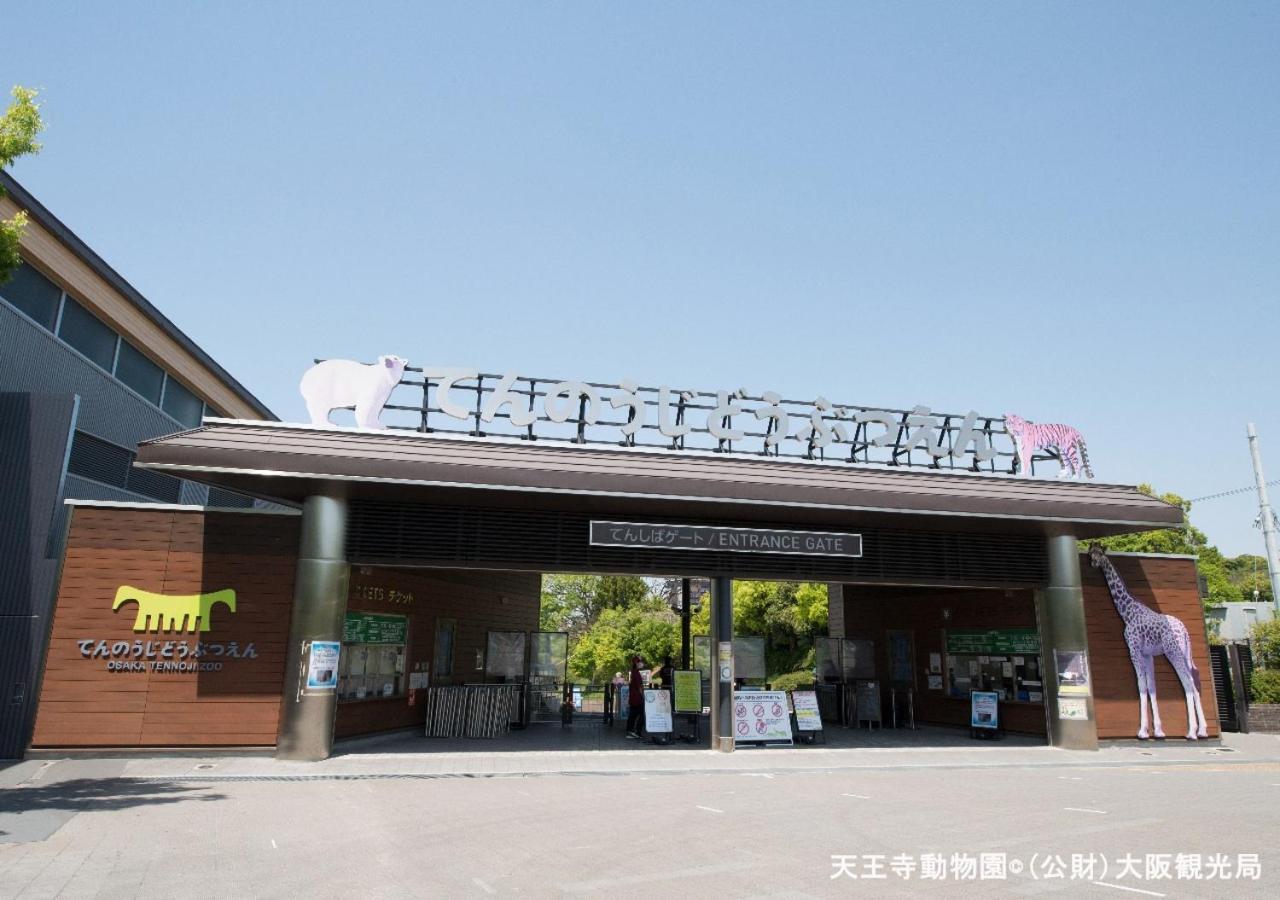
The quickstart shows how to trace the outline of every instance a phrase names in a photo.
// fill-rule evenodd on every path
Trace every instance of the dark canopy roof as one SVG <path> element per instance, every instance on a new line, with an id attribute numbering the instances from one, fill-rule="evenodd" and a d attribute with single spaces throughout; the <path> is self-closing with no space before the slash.
<path id="1" fill-rule="evenodd" d="M 139 447 L 138 465 L 267 499 L 298 503 L 309 494 L 340 490 L 350 497 L 438 503 L 570 509 L 651 516 L 720 517 L 826 524 L 870 524 L 1008 532 L 1067 530 L 1082 538 L 1176 526 L 1184 521 L 1181 510 L 1128 486 L 770 459 L 691 452 L 671 452 L 389 431 L 375 432 L 263 422 L 213 421 L 203 427 L 146 442 Z"/>

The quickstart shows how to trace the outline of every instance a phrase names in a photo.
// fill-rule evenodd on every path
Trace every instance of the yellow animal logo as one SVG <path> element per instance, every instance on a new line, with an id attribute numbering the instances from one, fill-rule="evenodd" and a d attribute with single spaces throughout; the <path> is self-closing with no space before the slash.
<path id="1" fill-rule="evenodd" d="M 225 589 L 209 593 L 171 596 L 145 591 L 129 586 L 121 586 L 116 594 L 112 609 L 117 611 L 124 603 L 135 602 L 138 606 L 138 613 L 132 629 L 136 632 L 154 632 L 181 630 L 189 633 L 210 631 L 210 614 L 214 605 L 222 604 L 233 614 L 236 610 L 235 590 Z"/>

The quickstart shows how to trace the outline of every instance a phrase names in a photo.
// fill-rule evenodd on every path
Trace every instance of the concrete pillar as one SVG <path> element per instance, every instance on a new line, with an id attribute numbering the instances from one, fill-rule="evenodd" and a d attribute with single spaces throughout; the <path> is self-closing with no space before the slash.
<path id="1" fill-rule="evenodd" d="M 710 638 L 713 670 L 710 688 L 710 727 L 712 748 L 724 752 L 732 752 L 734 748 L 733 717 L 733 680 L 732 649 L 733 633 L 732 580 L 726 577 L 714 577 L 711 582 L 711 593 Z M 728 648 L 727 666 L 722 650 L 726 644 Z"/>
<path id="2" fill-rule="evenodd" d="M 327 758 L 331 754 L 336 708 L 336 691 L 306 694 L 304 648 L 310 641 L 341 641 L 345 616 L 350 572 L 346 556 L 347 502 L 343 497 L 314 495 L 304 501 L 290 634 L 286 664 L 276 759 L 315 761 Z"/>
<path id="3" fill-rule="evenodd" d="M 1059 533 L 1048 536 L 1049 581 L 1047 587 L 1036 592 L 1036 609 L 1041 642 L 1044 683 L 1044 701 L 1049 741 L 1052 746 L 1077 750 L 1098 750 L 1097 730 L 1092 691 L 1092 666 L 1090 666 L 1089 693 L 1085 695 L 1068 695 L 1071 700 L 1083 699 L 1087 709 L 1087 719 L 1062 719 L 1059 707 L 1060 700 L 1055 650 L 1082 650 L 1088 659 L 1088 647 L 1078 546 L 1075 534 Z"/>

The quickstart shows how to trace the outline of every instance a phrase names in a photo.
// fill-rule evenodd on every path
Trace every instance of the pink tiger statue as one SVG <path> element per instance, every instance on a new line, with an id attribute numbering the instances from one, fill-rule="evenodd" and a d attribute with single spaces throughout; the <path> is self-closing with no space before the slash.
<path id="1" fill-rule="evenodd" d="M 1030 422 L 1014 414 L 1005 414 L 1006 429 L 1014 443 L 1019 463 L 1019 473 L 1029 475 L 1031 459 L 1035 451 L 1056 450 L 1058 455 L 1061 467 L 1058 477 L 1078 477 L 1082 474 L 1090 479 L 1094 477 L 1090 466 L 1085 442 L 1079 431 L 1073 427 L 1061 424 L 1038 424 Z"/>

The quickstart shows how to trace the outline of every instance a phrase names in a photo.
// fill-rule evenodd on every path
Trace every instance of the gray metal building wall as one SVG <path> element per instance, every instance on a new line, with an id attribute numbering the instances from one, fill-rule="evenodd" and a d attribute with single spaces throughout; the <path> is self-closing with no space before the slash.
<path id="1" fill-rule="evenodd" d="M 61 554 L 63 478 L 76 418 L 77 398 L 67 394 L 0 393 L 0 465 L 5 473 L 0 484 L 0 600 L 0 759 L 21 756 L 29 736 L 36 699 L 36 685 L 53 603 L 53 595 Z"/>
<path id="2" fill-rule="evenodd" d="M 9 306 L 0 302 L 0 461 L 5 475 L 0 481 L 0 603 L 0 759 L 21 757 L 29 737 L 35 710 L 35 680 L 40 672 L 67 514 L 64 498 L 155 503 L 153 498 L 66 472 L 70 443 L 76 430 L 132 450 L 139 441 L 183 430 L 183 426 Z M 180 490 L 179 502 L 204 505 L 209 492 L 203 486 L 183 481 Z"/>

